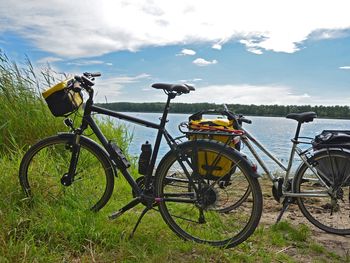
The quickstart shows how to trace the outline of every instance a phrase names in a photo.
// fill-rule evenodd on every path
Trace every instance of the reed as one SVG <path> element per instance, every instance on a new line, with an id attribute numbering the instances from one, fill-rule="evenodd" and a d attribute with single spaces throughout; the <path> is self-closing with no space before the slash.
<path id="1" fill-rule="evenodd" d="M 23 65 L 19 65 L 9 59 L 5 53 L 0 50 L 0 152 L 13 151 L 26 146 L 30 145 L 40 138 L 54 133 L 63 128 L 62 122 L 58 121 L 52 116 L 40 95 L 40 91 L 44 89 L 51 84 L 54 80 L 53 74 L 50 75 L 50 70 L 37 72 L 28 58 Z"/>

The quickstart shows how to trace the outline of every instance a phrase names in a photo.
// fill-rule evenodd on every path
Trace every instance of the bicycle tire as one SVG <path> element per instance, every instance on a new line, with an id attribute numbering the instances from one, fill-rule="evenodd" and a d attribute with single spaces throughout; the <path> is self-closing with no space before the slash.
<path id="1" fill-rule="evenodd" d="M 71 134 L 66 134 L 46 138 L 33 145 L 25 154 L 21 162 L 19 172 L 19 178 L 21 186 L 27 196 L 32 200 L 49 204 L 57 203 L 74 207 L 85 210 L 90 210 L 96 212 L 106 205 L 112 194 L 114 186 L 114 170 L 106 154 L 98 144 L 83 136 L 80 137 L 80 151 L 75 178 L 71 185 L 65 186 L 60 182 L 66 172 L 68 172 L 71 155 L 71 147 L 74 136 Z"/>
<path id="2" fill-rule="evenodd" d="M 316 153 L 310 161 L 311 165 L 315 168 L 318 174 L 325 183 L 333 189 L 329 196 L 325 197 L 297 197 L 297 203 L 303 215 L 315 226 L 329 233 L 341 235 L 350 235 L 350 192 L 350 153 L 338 149 L 328 150 L 324 150 Z M 293 184 L 293 188 L 296 193 L 310 193 L 313 191 L 326 191 L 327 189 L 318 177 L 312 173 L 306 164 L 302 164 L 296 174 Z M 334 198 L 330 197 L 333 193 Z"/>
<path id="3" fill-rule="evenodd" d="M 170 151 L 164 156 L 157 169 L 155 186 L 156 190 L 156 196 L 159 197 L 159 210 L 164 220 L 170 228 L 174 232 L 183 239 L 208 244 L 213 246 L 229 248 L 237 245 L 246 240 L 255 230 L 259 222 L 262 211 L 262 195 L 260 186 L 258 180 L 252 174 L 253 172 L 247 161 L 235 150 L 220 143 L 203 140 L 191 141 L 179 145 L 177 151 Z M 236 178 L 240 177 L 245 179 L 245 185 L 239 187 L 242 181 L 238 183 L 231 193 L 231 199 L 237 198 L 241 199 L 244 194 L 250 189 L 250 196 L 242 201 L 240 206 L 223 213 L 220 208 L 220 194 L 214 188 L 215 185 L 208 185 L 198 171 L 200 166 L 211 165 L 215 167 L 215 162 L 203 164 L 203 160 L 197 158 L 201 152 L 215 154 L 220 158 L 225 158 L 230 162 L 235 164 L 236 172 L 231 177 L 231 183 L 234 184 Z M 182 197 L 184 202 L 172 202 L 170 198 Z M 186 170 L 192 170 L 186 174 L 180 164 L 184 165 Z M 178 161 L 178 152 L 181 157 L 181 162 Z"/>

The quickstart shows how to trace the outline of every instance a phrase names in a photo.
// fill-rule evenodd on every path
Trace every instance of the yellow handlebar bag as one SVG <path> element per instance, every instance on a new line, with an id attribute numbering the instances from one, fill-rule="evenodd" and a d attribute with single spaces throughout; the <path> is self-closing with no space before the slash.
<path id="1" fill-rule="evenodd" d="M 68 79 L 61 82 L 43 92 L 42 94 L 52 114 L 57 117 L 60 116 L 67 116 L 78 109 L 83 102 L 83 100 L 81 92 L 77 92 L 73 90 L 74 80 L 72 79 Z"/>

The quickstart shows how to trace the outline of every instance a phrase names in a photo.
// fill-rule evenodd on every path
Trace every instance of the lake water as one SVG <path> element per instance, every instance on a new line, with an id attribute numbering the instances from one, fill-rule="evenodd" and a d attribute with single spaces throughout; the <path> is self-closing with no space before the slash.
<path id="1" fill-rule="evenodd" d="M 272 153 L 286 165 L 289 157 L 291 146 L 291 138 L 293 138 L 296 128 L 297 122 L 293 120 L 280 117 L 253 117 L 247 116 L 247 118 L 252 120 L 252 124 L 244 124 L 245 129 L 248 131 L 268 149 Z M 300 136 L 313 137 L 325 129 L 345 129 L 350 130 L 350 120 L 316 119 L 312 122 L 303 124 L 301 131 Z M 157 131 L 153 129 L 126 122 L 118 120 L 116 122 L 126 124 L 131 131 L 133 131 L 133 140 L 129 149 L 129 153 L 136 156 L 140 155 L 141 144 L 148 140 L 154 147 L 154 143 Z M 167 129 L 172 136 L 174 137 L 182 135 L 178 129 L 178 125 L 182 122 L 187 121 L 189 114 L 169 114 L 168 118 Z M 157 123 L 158 123 L 162 113 L 124 113 L 126 114 Z M 263 159 L 269 167 L 271 171 L 279 170 L 278 166 L 267 158 L 263 156 Z M 163 140 L 158 157 L 161 158 L 169 149 L 168 145 Z M 248 150 L 243 148 L 242 151 L 250 157 Z M 296 160 L 296 165 L 301 161 Z M 259 172 L 263 171 L 260 167 Z"/>

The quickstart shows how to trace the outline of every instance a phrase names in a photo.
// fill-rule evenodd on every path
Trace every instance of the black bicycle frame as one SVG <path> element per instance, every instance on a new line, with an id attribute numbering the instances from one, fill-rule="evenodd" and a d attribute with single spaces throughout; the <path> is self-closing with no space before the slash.
<path id="1" fill-rule="evenodd" d="M 95 122 L 90 113 L 96 113 L 116 118 L 130 122 L 135 123 L 139 125 L 158 130 L 157 136 L 155 141 L 154 150 L 153 150 L 149 167 L 145 176 L 145 189 L 150 188 L 152 174 L 154 169 L 158 154 L 162 138 L 164 136 L 168 144 L 173 151 L 176 147 L 176 142 L 167 131 L 165 128 L 169 111 L 170 101 L 176 96 L 169 92 L 168 97 L 161 119 L 160 124 L 158 124 L 120 113 L 118 112 L 106 109 L 93 105 L 93 91 L 89 91 L 89 98 L 86 103 L 84 111 L 83 121 L 81 126 L 81 130 L 85 130 L 89 125 L 95 134 L 102 144 L 109 154 L 110 153 L 115 152 L 111 146 L 109 142 Z M 117 162 L 117 167 L 122 173 L 125 178 L 131 186 L 136 195 L 140 195 L 142 191 L 134 179 L 127 170 L 128 167 Z M 117 153 L 119 160 L 125 157 Z"/>

